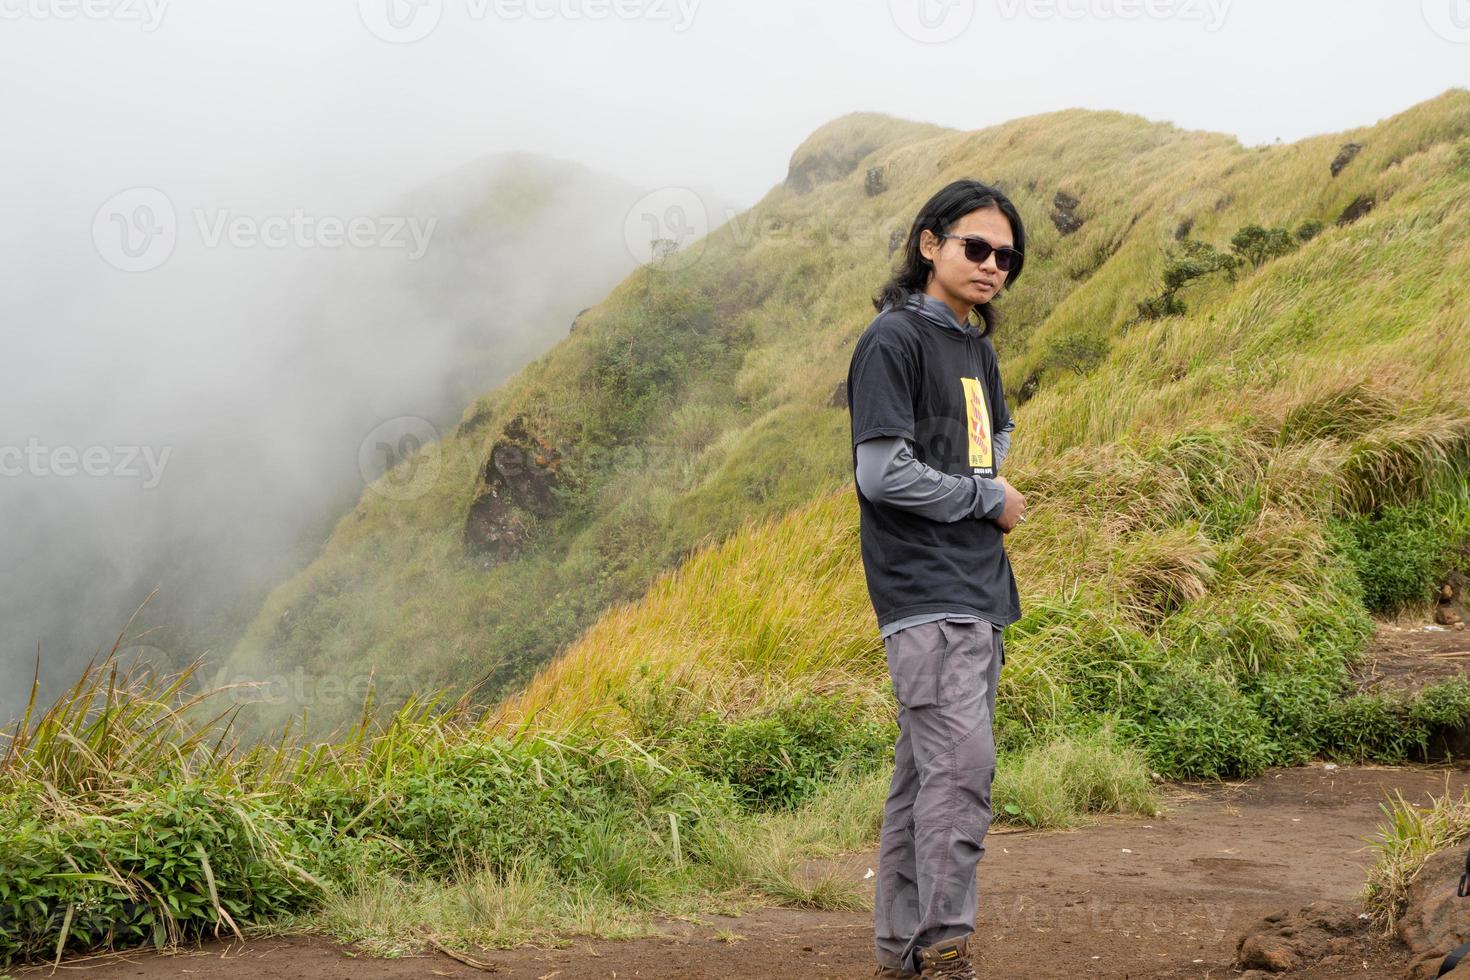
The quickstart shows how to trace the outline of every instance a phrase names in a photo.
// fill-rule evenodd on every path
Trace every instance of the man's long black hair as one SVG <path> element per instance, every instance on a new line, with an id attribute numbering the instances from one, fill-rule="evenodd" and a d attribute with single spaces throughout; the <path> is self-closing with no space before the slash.
<path id="1" fill-rule="evenodd" d="M 937 236 L 945 234 L 963 216 L 977 209 L 988 207 L 997 208 L 1007 219 L 1013 232 L 1013 247 L 1024 254 L 1006 276 L 1000 291 L 1008 290 L 1019 277 L 1023 263 L 1026 240 L 1023 222 L 1015 206 L 999 189 L 973 179 L 963 179 L 948 184 L 932 196 L 923 206 L 911 226 L 903 251 L 902 263 L 873 299 L 875 309 L 881 312 L 888 305 L 901 309 L 911 294 L 924 292 L 933 265 L 920 254 L 919 243 L 923 231 L 928 230 Z M 992 333 L 999 320 L 999 314 L 988 301 L 974 306 L 984 325 L 982 337 Z"/>

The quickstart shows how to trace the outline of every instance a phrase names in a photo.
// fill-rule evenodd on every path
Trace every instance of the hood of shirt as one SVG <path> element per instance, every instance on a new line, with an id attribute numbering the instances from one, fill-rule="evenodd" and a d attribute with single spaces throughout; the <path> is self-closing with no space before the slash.
<path id="1" fill-rule="evenodd" d="M 978 339 L 981 335 L 980 329 L 968 323 L 961 323 L 955 316 L 952 309 L 944 302 L 926 293 L 916 292 L 910 294 L 905 307 L 916 312 L 926 319 L 949 330 Z"/>
<path id="2" fill-rule="evenodd" d="M 905 308 L 917 312 L 926 319 L 944 328 L 977 339 L 982 337 L 982 329 L 968 323 L 962 323 L 955 317 L 951 308 L 943 302 L 925 293 L 915 292 L 909 295 Z M 997 448 L 1002 459 L 1009 448 L 1010 434 L 1015 429 L 1015 420 L 1013 415 L 1006 426 L 995 433 Z M 892 309 L 891 305 L 885 305 L 884 310 Z"/>

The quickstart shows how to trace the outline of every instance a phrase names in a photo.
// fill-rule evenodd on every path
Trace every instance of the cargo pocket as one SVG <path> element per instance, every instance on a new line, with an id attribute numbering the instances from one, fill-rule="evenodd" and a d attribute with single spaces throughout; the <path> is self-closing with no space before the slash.
<path id="1" fill-rule="evenodd" d="M 940 704 L 949 704 L 969 697 L 983 688 L 985 674 L 996 652 L 993 625 L 983 620 L 942 620 L 939 625 L 945 642 L 939 697 Z"/>
<path id="2" fill-rule="evenodd" d="M 932 621 L 903 629 L 887 637 L 885 642 L 889 671 L 896 699 L 904 708 L 915 709 L 935 706 L 940 703 L 940 685 L 948 641 L 940 626 L 941 621 Z"/>

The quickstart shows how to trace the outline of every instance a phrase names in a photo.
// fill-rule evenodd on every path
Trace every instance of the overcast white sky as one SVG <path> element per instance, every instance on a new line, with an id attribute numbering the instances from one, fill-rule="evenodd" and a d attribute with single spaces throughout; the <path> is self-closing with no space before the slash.
<path id="1" fill-rule="evenodd" d="M 425 181 L 485 155 L 518 149 L 573 160 L 642 188 L 697 187 L 711 199 L 750 205 L 784 177 L 790 153 L 815 127 L 850 111 L 873 110 L 968 130 L 1068 106 L 1117 110 L 1261 143 L 1366 125 L 1470 80 L 1470 0 L 475 0 L 0 0 L 0 450 L 26 439 L 104 444 L 123 425 L 144 445 L 178 440 L 181 468 L 191 445 L 278 447 L 280 432 L 263 430 L 250 398 L 269 399 L 273 377 L 308 327 L 329 319 L 306 308 L 307 299 L 353 325 L 362 311 L 332 307 L 344 291 L 324 284 L 314 297 L 301 286 L 317 274 L 306 256 L 183 245 L 166 268 L 127 272 L 103 262 L 93 228 L 104 202 L 132 188 L 161 188 L 181 211 L 228 208 L 242 214 L 370 214 Z M 79 606 L 94 565 L 117 550 L 87 522 L 120 523 L 110 504 L 61 504 L 62 484 L 29 484 L 30 497 L 51 507 L 18 516 L 18 478 L 0 475 L 0 532 L 24 524 L 32 540 L 53 541 L 50 569 L 74 590 L 55 589 L 56 617 Z M 307 415 L 362 395 L 345 381 L 342 390 L 313 389 Z M 257 473 L 273 485 L 310 486 L 317 476 L 293 462 L 290 474 Z M 0 562 L 20 575 L 32 556 L 0 552 Z M 32 655 L 37 637 L 15 628 L 7 638 Z M 192 506 L 219 518 L 217 498 L 202 496 Z M 366 363 L 386 355 L 364 341 L 356 353 Z M 567 249 L 578 249 L 575 221 L 568 221 Z M 183 522 L 178 509 L 152 518 Z M 199 413 L 212 396 L 217 415 Z"/>
<path id="2" fill-rule="evenodd" d="M 97 196 L 140 183 L 199 182 L 223 194 L 249 194 L 251 186 L 367 194 L 419 180 L 451 164 L 505 148 L 539 151 L 601 167 L 646 186 L 702 180 L 749 204 L 782 177 L 789 153 L 816 125 L 849 111 L 870 109 L 969 129 L 1037 112 L 1076 106 L 1125 110 L 1187 126 L 1231 133 L 1250 144 L 1367 124 L 1470 78 L 1470 2 L 1459 0 L 785 0 L 0 0 L 0 55 L 8 95 L 0 106 L 0 196 L 32 221 L 42 203 L 53 226 L 77 218 Z M 896 21 L 920 23 L 923 5 L 941 43 L 915 40 Z M 369 25 L 398 38 L 438 25 L 416 43 L 392 43 L 375 36 Z M 114 16 L 62 18 L 83 3 Z M 389 15 L 395 8 L 410 31 L 394 33 Z"/>

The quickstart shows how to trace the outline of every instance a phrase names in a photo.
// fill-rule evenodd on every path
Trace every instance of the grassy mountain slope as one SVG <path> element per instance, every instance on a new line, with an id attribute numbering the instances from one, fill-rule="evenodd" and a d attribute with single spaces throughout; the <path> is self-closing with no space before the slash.
<path id="1" fill-rule="evenodd" d="M 1458 285 L 1470 267 L 1470 96 L 1456 91 L 1351 137 L 1366 148 L 1336 181 L 1327 172 L 1340 137 L 1224 156 L 1087 221 L 1133 230 L 1121 239 L 1094 232 L 1098 260 L 1032 330 L 1011 328 L 999 346 L 1009 390 L 1037 389 L 1021 408 L 1009 476 L 1032 502 L 1034 518 L 1009 540 L 1027 615 L 1010 631 L 1000 699 L 1002 736 L 1016 745 L 1104 714 L 1121 715 L 1162 770 L 1209 775 L 1252 771 L 1360 737 L 1362 700 L 1342 709 L 1343 676 L 1369 629 L 1364 599 L 1423 539 L 1430 576 L 1463 567 L 1470 529 L 1465 467 L 1470 427 L 1470 301 Z M 643 599 L 612 611 L 500 713 L 500 721 L 542 728 L 593 723 L 626 728 L 626 691 L 659 679 L 741 712 L 795 685 L 869 691 L 886 671 L 863 584 L 851 487 L 844 485 L 776 521 L 755 523 L 661 579 Z M 1165 250 L 1186 218 L 1194 239 L 1224 243 L 1246 221 L 1293 228 L 1314 217 L 1330 227 L 1257 268 L 1201 278 L 1185 290 L 1185 314 L 1139 321 L 1135 305 L 1158 281 Z M 1418 529 L 1369 557 L 1361 546 L 1385 520 L 1406 524 Z M 1377 199 L 1369 214 L 1337 228 L 1333 220 L 1359 194 Z M 1080 257 L 1045 236 L 1038 248 L 1054 266 Z M 1400 602 L 1429 597 L 1417 580 Z"/>
<path id="2" fill-rule="evenodd" d="M 1025 278 L 1001 302 L 1006 320 L 996 342 L 1018 423 L 1010 475 L 1034 500 L 1036 517 L 1012 545 L 1029 617 L 1015 632 L 1018 725 L 1064 719 L 1107 696 L 1069 684 L 1101 644 L 1119 672 L 1159 669 L 1177 648 L 1195 651 L 1199 675 L 1181 679 L 1227 701 L 1236 689 L 1210 665 L 1252 669 L 1263 652 L 1347 655 L 1363 636 L 1362 604 L 1346 591 L 1352 565 L 1332 536 L 1380 503 L 1418 501 L 1464 452 L 1467 300 L 1457 286 L 1467 268 L 1470 93 L 1456 89 L 1369 128 L 1252 150 L 1231 139 L 1112 112 L 1065 110 L 965 134 L 858 114 L 824 126 L 795 154 L 787 183 L 664 266 L 641 268 L 581 319 L 570 337 L 468 411 L 460 429 L 385 477 L 340 524 L 315 564 L 275 591 L 226 667 L 229 673 L 301 670 L 349 686 L 373 669 L 386 696 L 487 678 L 486 698 L 515 689 L 563 647 L 571 648 L 508 713 L 603 711 L 637 665 L 702 664 L 707 688 L 829 675 L 839 684 L 881 674 L 881 654 L 858 567 L 846 416 L 836 391 L 888 264 L 887 244 L 934 188 L 964 175 L 1000 183 L 1020 207 L 1032 239 Z M 1185 313 L 1139 321 L 1137 304 L 1156 295 L 1180 236 L 1228 251 L 1231 236 L 1250 223 L 1294 229 L 1313 219 L 1325 230 L 1259 267 L 1198 277 L 1177 291 Z M 496 447 L 536 456 L 541 492 L 516 499 L 517 483 L 490 474 Z M 495 494 L 512 500 L 493 515 L 500 554 L 467 545 L 466 515 Z M 1363 149 L 1335 178 L 1328 166 L 1347 140 Z M 1375 205 L 1355 221 L 1335 224 L 1353 202 L 1371 196 Z M 701 546 L 711 546 L 672 577 L 651 583 Z"/>

